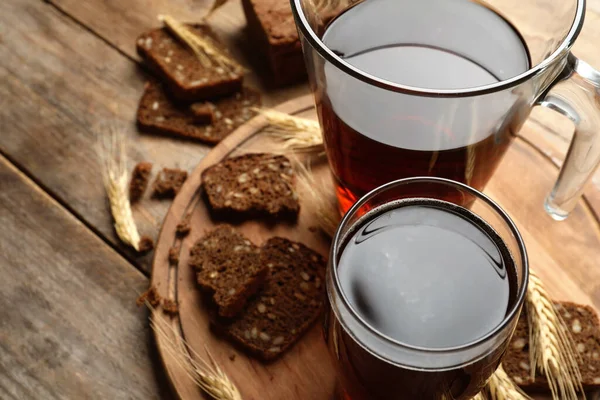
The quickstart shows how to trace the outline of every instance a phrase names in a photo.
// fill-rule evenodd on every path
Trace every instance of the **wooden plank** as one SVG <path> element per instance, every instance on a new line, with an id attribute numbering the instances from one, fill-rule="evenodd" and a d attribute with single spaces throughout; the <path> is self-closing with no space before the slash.
<path id="1" fill-rule="evenodd" d="M 157 16 L 161 14 L 168 14 L 181 21 L 199 21 L 206 13 L 212 4 L 211 0 L 187 0 L 165 1 L 158 0 L 121 2 L 116 0 L 80 2 L 76 0 L 60 0 L 51 2 L 68 14 L 72 16 L 96 33 L 133 58 L 139 59 L 135 49 L 135 38 L 143 31 L 159 24 Z M 237 15 L 232 20 L 231 25 L 237 25 Z"/>
<path id="2" fill-rule="evenodd" d="M 154 366 L 159 366 L 151 341 L 146 312 L 137 308 L 135 298 L 149 283 L 144 276 L 4 159 L 0 156 L 0 227 L 0 273 L 3 279 L 0 300 L 0 399 L 32 399 L 139 398 L 150 399 L 169 394 L 162 372 L 154 372 Z"/>
<path id="3" fill-rule="evenodd" d="M 140 60 L 135 49 L 135 38 L 143 32 L 162 25 L 156 17 L 161 14 L 168 14 L 182 21 L 199 22 L 213 3 L 211 0 L 189 0 L 167 1 L 156 0 L 146 1 L 131 1 L 109 0 L 103 1 L 49 0 L 66 13 L 72 16 L 97 34 L 134 59 Z M 246 78 L 246 83 L 257 88 L 263 93 L 266 104 L 275 105 L 308 92 L 308 84 L 301 84 L 284 88 L 272 88 L 263 78 L 268 78 L 268 74 L 258 74 L 252 70 L 259 58 L 253 51 L 253 45 L 248 43 L 244 29 L 246 24 L 240 2 L 231 0 L 212 16 L 210 20 L 211 25 L 222 38 L 237 60 L 248 67 L 251 71 Z"/>
<path id="4" fill-rule="evenodd" d="M 113 228 L 94 147 L 97 133 L 105 132 L 102 123 L 113 122 L 122 131 L 131 168 L 135 162 L 146 160 L 154 162 L 155 171 L 164 166 L 174 166 L 191 170 L 210 148 L 200 144 L 138 133 L 134 122 L 137 105 L 146 78 L 135 64 L 51 6 L 36 0 L 7 0 L 0 2 L 0 33 L 3 43 L 0 49 L 0 78 L 3 83 L 0 87 L 0 131 L 0 149 L 6 156 L 17 164 L 97 231 L 114 243 L 119 243 Z M 141 232 L 155 238 L 162 220 L 171 202 L 145 199 L 133 212 Z M 148 268 L 150 260 L 149 256 L 136 260 L 142 268 Z M 130 251 L 129 255 L 133 260 L 136 256 Z"/>

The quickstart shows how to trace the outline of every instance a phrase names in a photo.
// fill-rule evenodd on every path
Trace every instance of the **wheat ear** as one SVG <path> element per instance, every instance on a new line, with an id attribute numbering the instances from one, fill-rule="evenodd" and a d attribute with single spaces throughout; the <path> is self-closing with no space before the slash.
<path id="1" fill-rule="evenodd" d="M 298 184 L 308 196 L 308 201 L 314 208 L 319 227 L 328 236 L 333 237 L 336 231 L 341 219 L 337 204 L 335 197 L 331 194 L 330 187 L 323 183 L 318 185 L 310 169 L 310 164 L 307 166 L 299 161 L 296 157 L 291 157 L 292 164 L 297 174 L 297 180 Z"/>
<path id="2" fill-rule="evenodd" d="M 530 271 L 529 283 L 527 297 L 527 311 L 529 327 L 530 360 L 532 379 L 536 378 L 535 373 L 538 368 L 546 377 L 554 399 L 567 400 L 576 400 L 578 391 L 584 396 L 581 381 L 581 375 L 578 367 L 576 354 L 571 336 L 565 323 L 555 309 L 554 305 L 538 276 Z"/>
<path id="3" fill-rule="evenodd" d="M 266 131 L 272 136 L 283 143 L 283 149 L 296 152 L 318 152 L 323 151 L 323 142 L 319 122 L 308 119 L 294 116 L 272 109 L 264 109 L 254 108 L 253 110 L 265 116 L 269 124 Z"/>
<path id="4" fill-rule="evenodd" d="M 216 400 L 242 400 L 241 394 L 237 388 L 219 366 L 206 346 L 205 348 L 207 359 L 200 357 L 178 334 L 174 327 L 170 325 L 168 321 L 161 316 L 151 317 L 150 326 L 164 345 L 164 349 L 171 357 L 178 366 L 182 368 L 190 379 L 207 394 Z M 148 303 L 147 305 L 150 309 L 155 310 Z M 176 337 L 180 340 L 172 339 Z"/>
<path id="5" fill-rule="evenodd" d="M 317 0 L 314 5 L 317 11 L 321 13 L 325 13 L 340 9 L 345 8 L 356 3 L 361 0 Z"/>
<path id="6" fill-rule="evenodd" d="M 484 394 L 482 393 L 484 392 L 481 392 L 479 393 L 472 398 L 472 400 L 486 400 L 486 398 Z"/>
<path id="7" fill-rule="evenodd" d="M 490 378 L 487 385 L 491 400 L 530 400 L 532 399 L 517 386 L 513 382 L 506 373 L 501 364 Z"/>
<path id="8" fill-rule="evenodd" d="M 328 11 L 338 8 L 344 2 L 340 0 L 315 0 L 314 5 L 319 12 Z"/>
<path id="9" fill-rule="evenodd" d="M 114 226 L 117 234 L 121 241 L 132 247 L 138 251 L 140 238 L 132 213 L 128 196 L 128 181 L 126 167 L 126 158 L 122 134 L 117 127 L 110 125 L 106 132 L 98 134 L 97 148 L 98 156 L 102 166 L 102 171 L 104 186 L 109 200 L 111 212 L 114 220 Z"/>
<path id="10" fill-rule="evenodd" d="M 205 68 L 213 68 L 215 64 L 231 73 L 237 74 L 245 72 L 245 68 L 238 63 L 226 52 L 219 47 L 212 39 L 207 36 L 201 36 L 196 34 L 183 24 L 168 15 L 159 15 L 159 18 L 165 25 L 176 37 L 187 45 L 196 55 Z"/>

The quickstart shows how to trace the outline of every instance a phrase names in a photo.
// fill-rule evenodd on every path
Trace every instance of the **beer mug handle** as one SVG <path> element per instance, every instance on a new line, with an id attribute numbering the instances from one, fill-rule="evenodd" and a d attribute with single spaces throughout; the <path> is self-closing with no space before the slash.
<path id="1" fill-rule="evenodd" d="M 557 81 L 546 94 L 539 99 L 537 104 L 554 110 L 569 118 L 575 124 L 575 131 L 556 183 L 550 194 L 545 200 L 545 210 L 556 220 L 564 220 L 573 209 L 582 193 L 585 185 L 600 163 L 600 73 L 588 64 L 580 60 L 572 54 L 569 54 L 565 68 Z"/>

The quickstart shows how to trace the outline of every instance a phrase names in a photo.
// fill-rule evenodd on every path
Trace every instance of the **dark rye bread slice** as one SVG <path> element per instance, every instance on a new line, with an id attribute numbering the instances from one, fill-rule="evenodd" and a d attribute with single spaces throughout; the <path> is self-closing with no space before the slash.
<path id="1" fill-rule="evenodd" d="M 290 3 L 286 0 L 242 0 L 243 7 L 247 22 L 247 30 L 254 47 L 263 60 L 268 63 L 269 71 L 269 80 L 275 85 L 280 86 L 290 84 L 305 79 L 307 75 L 298 34 L 293 19 Z"/>
<path id="2" fill-rule="evenodd" d="M 243 7 L 247 22 L 247 31 L 253 45 L 252 50 L 268 63 L 269 71 L 268 80 L 275 85 L 281 86 L 297 82 L 305 79 L 307 74 L 298 33 L 293 18 L 290 2 L 286 0 L 242 0 Z M 338 6 L 331 2 L 334 8 L 326 11 L 322 9 L 319 11 L 321 20 L 316 29 L 319 37 L 323 34 L 323 29 L 333 17 L 337 15 L 348 2 L 340 2 Z"/>
<path id="3" fill-rule="evenodd" d="M 229 72 L 217 65 L 208 68 L 203 65 L 193 51 L 184 43 L 173 35 L 165 28 L 159 28 L 143 34 L 137 38 L 136 46 L 138 54 L 142 57 L 167 85 L 170 92 L 177 99 L 188 102 L 205 100 L 232 94 L 241 90 L 243 79 L 243 72 Z M 207 25 L 187 25 L 196 34 L 208 38 L 219 47 L 224 49 L 224 46 L 212 30 Z"/>
<path id="4" fill-rule="evenodd" d="M 255 293 L 264 282 L 268 271 L 266 265 L 260 263 L 259 248 L 229 225 L 222 225 L 207 234 L 196 242 L 190 252 L 189 265 L 197 271 L 197 281 L 201 289 L 212 297 L 218 308 L 219 315 L 225 317 L 233 317 L 244 308 L 247 299 Z"/>
<path id="5" fill-rule="evenodd" d="M 158 174 L 154 183 L 153 184 L 153 196 L 159 198 L 171 198 L 177 195 L 187 178 L 187 171 L 176 169 L 162 168 L 164 169 Z"/>
<path id="6" fill-rule="evenodd" d="M 152 164 L 148 162 L 140 162 L 135 166 L 133 170 L 129 188 L 129 198 L 131 203 L 137 202 L 141 198 L 147 187 L 149 181 L 152 168 Z"/>
<path id="7" fill-rule="evenodd" d="M 254 90 L 246 88 L 232 96 L 221 98 L 209 104 L 208 109 L 196 104 L 189 105 L 176 103 L 169 99 L 161 85 L 153 82 L 148 82 L 139 104 L 137 115 L 137 123 L 141 130 L 151 133 L 170 135 L 193 139 L 212 144 L 217 143 L 256 114 L 252 109 L 261 105 L 260 95 Z M 199 115 L 203 110 L 208 113 L 210 108 L 210 113 L 205 119 L 214 121 L 211 125 L 204 123 L 199 123 Z"/>
<path id="8" fill-rule="evenodd" d="M 574 341 L 576 350 L 579 357 L 578 364 L 582 377 L 583 390 L 590 391 L 600 389 L 600 325 L 597 314 L 591 306 L 581 305 L 570 302 L 555 302 L 556 307 L 566 324 Z M 524 308 L 503 363 L 504 369 L 514 382 L 526 390 L 549 390 L 548 383 L 543 374 L 537 373 L 534 382 L 531 378 L 530 373 L 529 344 L 529 336 L 526 309 Z"/>
<path id="9" fill-rule="evenodd" d="M 304 245 L 282 238 L 276 237 L 271 239 L 262 247 L 260 256 L 261 262 L 270 269 L 264 286 L 251 300 L 242 314 L 231 322 L 219 320 L 213 321 L 216 329 L 220 331 L 251 354 L 263 360 L 271 360 L 278 357 L 294 344 L 309 328 L 321 314 L 325 300 L 324 282 L 325 264 L 324 258 Z"/>
<path id="10" fill-rule="evenodd" d="M 219 163 L 206 169 L 202 174 L 202 184 L 213 210 L 219 212 L 256 213 L 266 213 L 271 215 L 288 214 L 297 215 L 300 208 L 297 195 L 294 189 L 295 174 L 289 160 L 285 156 L 263 153 L 255 153 L 226 159 Z"/>

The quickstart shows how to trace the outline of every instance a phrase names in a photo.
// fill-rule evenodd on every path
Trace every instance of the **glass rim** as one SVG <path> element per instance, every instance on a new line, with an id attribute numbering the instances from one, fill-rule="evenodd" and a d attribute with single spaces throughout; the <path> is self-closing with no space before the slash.
<path id="1" fill-rule="evenodd" d="M 510 88 L 529 79 L 553 63 L 572 47 L 582 28 L 585 14 L 586 0 L 577 0 L 577 6 L 574 19 L 565 38 L 556 50 L 539 63 L 518 75 L 511 78 L 494 83 L 470 88 L 450 89 L 437 89 L 423 88 L 396 83 L 365 72 L 345 61 L 328 48 L 310 27 L 301 4 L 302 0 L 290 0 L 292 11 L 298 30 L 310 44 L 324 59 L 332 64 L 337 68 L 359 80 L 380 88 L 395 92 L 426 97 L 466 97 L 487 94 Z"/>
<path id="2" fill-rule="evenodd" d="M 432 353 L 444 353 L 462 351 L 475 347 L 490 340 L 502 331 L 515 317 L 524 302 L 528 286 L 529 272 L 529 265 L 527 253 L 521 234 L 509 215 L 494 201 L 486 195 L 465 184 L 445 178 L 433 177 L 413 177 L 395 180 L 378 187 L 372 190 L 360 198 L 346 213 L 342 219 L 332 239 L 332 245 L 330 257 L 330 270 L 336 293 L 342 300 L 344 305 L 359 323 L 377 337 L 393 345 L 421 352 Z M 350 303 L 341 286 L 337 272 L 338 263 L 337 256 L 340 251 L 340 246 L 345 234 L 342 234 L 342 230 L 359 208 L 369 201 L 373 197 L 394 187 L 412 183 L 422 183 L 428 182 L 453 186 L 466 191 L 482 200 L 496 212 L 508 226 L 516 241 L 520 252 L 523 274 L 523 284 L 519 287 L 515 301 L 510 310 L 500 323 L 485 335 L 470 342 L 456 346 L 441 348 L 433 348 L 411 345 L 392 338 L 378 331 L 362 318 Z M 335 307 L 331 306 L 336 313 Z"/>

